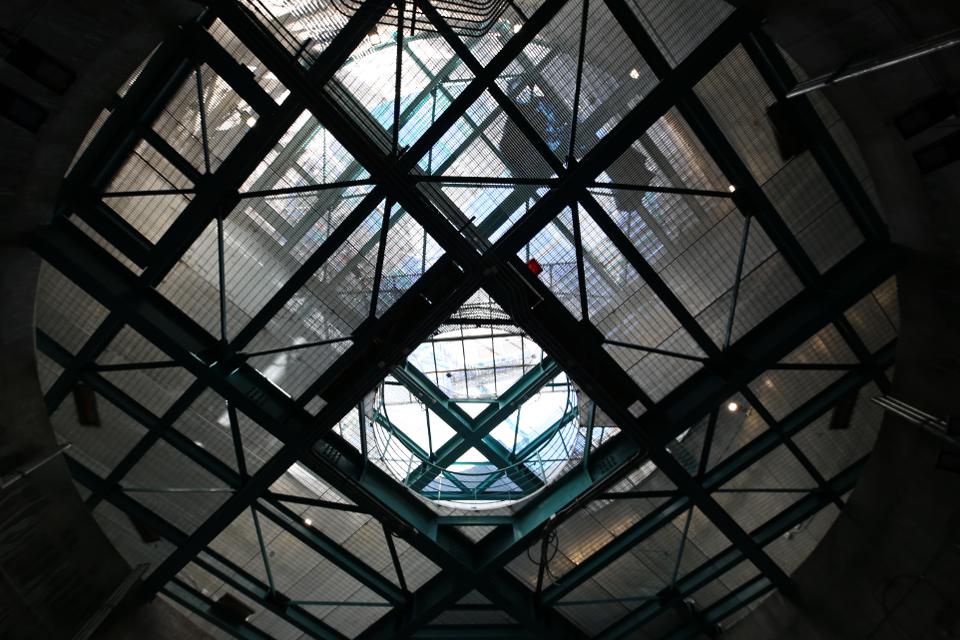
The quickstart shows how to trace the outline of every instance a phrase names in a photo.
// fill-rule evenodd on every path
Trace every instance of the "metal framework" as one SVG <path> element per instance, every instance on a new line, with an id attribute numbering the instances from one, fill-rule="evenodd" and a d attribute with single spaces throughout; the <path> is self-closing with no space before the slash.
<path id="1" fill-rule="evenodd" d="M 785 96 L 797 80 L 754 16 L 735 11 L 678 60 L 652 36 L 646 19 L 623 0 L 578 3 L 568 53 L 576 68 L 570 125 L 559 135 L 545 106 L 562 102 L 545 78 L 551 60 L 524 54 L 568 6 L 564 0 L 546 0 L 501 29 L 502 45 L 494 53 L 457 34 L 428 0 L 409 3 L 430 25 L 429 36 L 404 28 L 404 3 L 364 2 L 316 54 L 251 1 L 215 0 L 197 23 L 185 25 L 159 48 L 116 102 L 65 180 L 60 214 L 33 242 L 38 253 L 109 311 L 75 353 L 40 328 L 37 348 L 63 369 L 45 396 L 53 414 L 80 382 L 145 428 L 145 433 L 104 476 L 74 457 L 69 464 L 92 509 L 106 502 L 174 546 L 142 583 L 145 596 L 160 592 L 237 638 L 270 638 L 258 625 L 219 618 L 209 597 L 183 579 L 185 567 L 197 567 L 307 637 L 347 637 L 321 614 L 333 607 L 368 607 L 382 614 L 359 634 L 361 638 L 570 637 L 622 638 L 640 629 L 649 637 L 687 638 L 710 633 L 771 589 L 790 594 L 790 577 L 770 548 L 830 504 L 841 507 L 864 461 L 858 457 L 828 474 L 795 439 L 845 397 L 871 383 L 886 391 L 894 344 L 868 345 L 850 310 L 891 277 L 898 261 L 874 204 L 810 102 Z M 707 105 L 698 86 L 734 51 L 741 50 L 808 137 L 812 161 L 864 242 L 823 268 L 778 210 L 768 189 Z M 406 484 L 420 490 L 443 468 L 474 446 L 518 484 L 537 492 L 506 515 L 440 514 L 368 459 L 362 401 L 389 374 L 455 429 L 455 436 L 431 453 L 436 466 L 410 469 Z M 531 369 L 490 408 L 471 419 L 405 357 L 481 288 L 551 357 Z M 744 224 L 735 244 L 736 272 L 714 332 L 636 232 L 610 211 L 613 203 L 644 195 L 723 201 Z M 591 401 L 582 407 L 583 460 L 555 482 L 544 485 L 489 433 L 562 370 Z M 327 231 L 242 327 L 230 326 L 225 226 L 247 206 L 294 246 L 327 211 Z M 124 479 L 160 443 L 176 450 L 222 485 L 194 488 L 222 496 L 205 520 L 187 532 L 147 506 Z M 590 18 L 599 6 L 613 19 L 607 28 L 622 29 L 651 74 L 651 87 L 627 109 L 614 97 L 581 116 Z M 357 277 L 365 302 L 342 310 L 328 335 L 306 344 L 264 346 L 256 339 L 279 313 L 337 259 L 341 281 L 372 264 L 372 278 Z M 670 184 L 626 184 L 615 165 L 641 146 L 654 156 L 652 129 L 672 113 L 682 118 L 730 189 L 691 187 L 677 174 Z M 375 601 L 299 602 L 276 581 L 263 529 L 280 529 L 368 590 Z M 809 482 L 789 505 L 764 522 L 748 523 L 732 511 L 723 491 L 748 469 L 782 449 L 806 471 Z M 584 600 L 582 588 L 676 522 L 684 523 L 671 577 L 651 592 Z M 371 111 L 338 75 L 384 15 L 397 22 L 393 113 Z M 558 534 L 599 500 L 655 499 L 614 535 L 554 580 L 549 557 Z M 198 320 L 160 291 L 162 283 L 208 228 L 215 228 L 219 297 L 213 324 Z M 755 240 L 762 235 L 800 287 L 779 308 L 739 330 L 738 302 Z M 636 317 L 599 318 L 595 299 L 624 288 L 617 270 L 646 289 L 677 325 L 657 344 L 639 344 L 623 331 Z M 270 162 L 289 169 L 314 133 L 294 126 L 305 112 L 342 148 L 345 164 L 318 183 L 305 174 L 281 187 L 257 169 L 284 137 L 288 140 Z M 303 518 L 306 508 L 374 517 L 387 552 L 384 569 Z M 209 390 L 223 398 L 235 457 L 226 461 L 180 431 L 177 421 Z M 114 382 L 117 371 L 170 368 L 188 371 L 193 381 L 161 415 Z M 204 74 L 212 71 L 242 99 L 251 126 L 228 146 L 221 141 L 205 110 Z M 830 382 L 787 411 L 769 407 L 753 381 L 777 368 L 789 372 L 830 371 Z M 184 88 L 194 88 L 198 105 L 200 165 L 158 132 L 155 123 Z M 257 358 L 332 347 L 336 353 L 316 377 L 292 392 L 271 382 Z M 111 185 L 141 144 L 184 177 L 183 183 L 126 192 Z M 111 206 L 120 198 L 161 198 L 175 194 L 189 200 L 155 240 Z M 748 405 L 768 428 L 723 456 L 716 441 L 722 406 L 735 397 Z M 248 513 L 262 554 L 262 575 L 215 549 L 214 540 Z M 98 359 L 126 326 L 165 353 L 165 360 L 108 365 Z M 417 274 L 403 278 L 387 268 L 404 224 L 420 229 L 424 256 Z M 307 469 L 345 500 L 284 495 L 274 485 L 295 463 Z M 211 30 L 225 27 L 289 94 L 272 96 Z M 542 276 L 524 263 L 546 249 L 538 241 L 547 230 L 570 245 L 574 261 Z M 256 467 L 247 464 L 240 412 L 280 443 L 271 458 Z M 472 144 L 486 144 L 508 169 L 499 175 L 465 175 L 454 171 Z M 837 335 L 849 360 L 798 363 L 789 356 L 827 332 Z M 707 523 L 729 544 L 693 567 L 688 544 L 693 519 Z M 683 604 L 733 570 L 750 565 L 757 573 L 702 608 Z M 623 614 L 604 629 L 586 631 L 569 612 L 580 607 L 613 605 Z M 505 192 L 481 217 L 457 200 L 449 186 Z M 491 132 L 497 126 L 529 152 L 530 175 L 520 177 Z M 436 566 L 435 574 L 413 589 L 401 556 L 408 546 Z M 435 621 L 444 613 L 473 609 L 506 614 L 510 621 L 469 625 Z M 455 60 L 433 67 L 416 56 L 417 37 L 440 40 Z M 315 198 L 301 219 L 270 210 L 267 198 L 305 195 Z M 658 369 L 635 369 L 658 358 L 686 373 L 665 391 L 655 390 Z M 668 488 L 657 491 L 623 483 L 651 463 Z M 411 101 L 400 98 L 408 59 L 427 80 Z M 543 94 L 535 109 L 510 87 L 515 76 Z M 664 220 L 648 214 L 644 226 L 671 243 Z M 350 415 L 361 420 L 356 441 L 343 426 Z M 530 580 L 518 577 L 525 552 L 534 568 Z M 617 257 L 617 266 L 603 263 L 598 245 Z M 349 208 L 332 221 L 331 202 Z M 406 125 L 430 113 L 414 133 Z M 359 233 L 357 251 L 342 250 Z M 428 262 L 427 242 L 439 247 Z M 466 604 L 475 592 L 485 604 Z"/>

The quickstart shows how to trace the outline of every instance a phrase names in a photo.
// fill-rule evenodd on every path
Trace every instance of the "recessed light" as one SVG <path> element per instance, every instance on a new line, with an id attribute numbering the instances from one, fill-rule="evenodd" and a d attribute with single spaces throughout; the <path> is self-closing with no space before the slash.
<path id="1" fill-rule="evenodd" d="M 195 439 L 194 444 L 200 448 L 204 448 L 204 444 L 200 441 L 196 440 Z"/>
<path id="2" fill-rule="evenodd" d="M 727 408 L 729 412 L 734 412 L 738 411 L 740 407 L 738 403 L 736 402 L 732 401 L 727 404 Z"/>
<path id="3" fill-rule="evenodd" d="M 312 520 L 309 518 L 304 518 L 303 522 L 305 526 L 309 527 L 312 526 Z"/>
<path id="4" fill-rule="evenodd" d="M 730 193 L 734 193 L 736 191 L 736 187 L 732 184 L 728 186 L 728 190 Z"/>
<path id="5" fill-rule="evenodd" d="M 513 25 L 512 29 L 514 33 L 519 33 L 522 27 L 523 26 L 519 23 Z"/>
<path id="6" fill-rule="evenodd" d="M 246 123 L 248 127 L 254 127 L 257 122 L 257 118 L 253 116 L 251 116 L 247 118 Z"/>
<path id="7" fill-rule="evenodd" d="M 630 77 L 635 80 L 640 78 L 640 73 L 638 69 L 634 68 L 632 68 L 629 73 Z"/>

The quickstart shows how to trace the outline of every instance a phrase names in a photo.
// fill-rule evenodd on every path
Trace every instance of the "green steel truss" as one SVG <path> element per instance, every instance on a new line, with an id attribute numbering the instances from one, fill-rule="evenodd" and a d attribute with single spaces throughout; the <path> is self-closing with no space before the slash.
<path id="1" fill-rule="evenodd" d="M 831 478 L 817 478 L 819 487 L 757 529 L 746 531 L 722 508 L 711 493 L 823 415 L 848 394 L 872 382 L 885 388 L 884 368 L 893 363 L 893 343 L 871 354 L 843 313 L 892 275 L 898 261 L 878 215 L 806 99 L 795 105 L 798 123 L 810 132 L 812 153 L 865 236 L 866 243 L 823 274 L 817 270 L 692 88 L 741 42 L 779 100 L 793 81 L 789 68 L 749 14 L 736 12 L 679 64 L 670 65 L 624 0 L 604 1 L 660 82 L 577 162 L 558 157 L 496 81 L 566 2 L 546 0 L 484 66 L 426 0 L 414 3 L 474 75 L 456 95 L 447 91 L 438 72 L 416 100 L 397 112 L 403 120 L 443 91 L 449 104 L 406 150 L 332 79 L 388 7 L 366 2 L 320 54 L 294 56 L 282 40 L 288 35 L 231 0 L 215 0 L 199 23 L 186 25 L 158 49 L 91 142 L 64 183 L 61 215 L 33 239 L 37 252 L 109 310 L 109 316 L 75 354 L 40 332 L 37 347 L 64 369 L 45 397 L 52 413 L 81 381 L 146 428 L 146 434 L 104 478 L 72 459 L 69 463 L 77 481 L 90 489 L 89 505 L 109 502 L 176 546 L 143 583 L 143 594 L 163 593 L 239 638 L 267 637 L 252 624 L 237 626 L 218 618 L 206 597 L 176 576 L 192 562 L 311 637 L 341 638 L 338 631 L 210 548 L 211 541 L 243 511 L 273 522 L 382 598 L 387 612 L 360 637 L 582 637 L 586 635 L 562 614 L 563 597 L 694 506 L 726 536 L 731 545 L 604 630 L 599 637 L 619 638 L 673 611 L 691 594 L 740 562 L 751 561 L 761 574 L 706 609 L 683 617 L 669 638 L 695 637 L 772 589 L 790 592 L 790 580 L 765 551 L 765 546 L 853 488 L 862 461 Z M 738 208 L 763 228 L 805 287 L 801 293 L 734 343 L 719 348 L 590 192 L 598 177 L 658 119 L 675 106 L 737 191 L 731 195 Z M 458 432 L 434 456 L 440 467 L 475 446 L 499 466 L 511 456 L 490 435 L 489 431 L 562 370 L 621 431 L 585 457 L 583 463 L 533 496 L 510 517 L 442 518 L 332 430 L 385 376 L 392 375 Z M 207 225 L 228 214 L 241 198 L 240 185 L 306 109 L 354 158 L 337 183 L 370 184 L 351 211 L 235 337 L 213 336 L 155 289 Z M 348 349 L 298 399 L 272 385 L 244 356 L 252 339 L 385 199 L 416 220 L 445 253 L 386 310 L 359 320 Z M 704 354 L 704 366 L 662 399 L 654 400 L 612 359 L 589 320 L 578 320 L 517 258 L 518 251 L 571 205 L 595 223 L 676 317 Z M 529 199 L 516 187 L 473 233 L 465 216 L 419 169 L 435 145 L 486 90 L 553 172 L 543 193 L 495 243 L 486 238 Z M 482 286 L 522 329 L 552 356 L 505 393 L 499 404 L 471 420 L 404 358 Z M 834 326 L 860 360 L 858 365 L 706 473 L 691 472 L 667 450 L 674 440 L 828 324 Z M 547 539 L 557 527 L 649 459 L 677 488 L 675 494 L 549 587 L 532 589 L 504 568 L 508 562 Z M 215 69 L 260 117 L 214 171 L 200 172 L 149 129 L 151 123 L 201 62 Z M 308 526 L 269 488 L 295 461 L 305 466 L 353 503 L 382 522 L 399 577 L 399 586 L 315 528 Z M 181 532 L 120 487 L 125 474 L 159 441 L 172 446 L 223 483 L 229 498 L 193 533 Z M 111 209 L 103 191 L 139 140 L 146 140 L 194 183 L 190 204 L 155 245 Z M 156 416 L 91 366 L 125 324 L 131 326 L 197 378 L 165 414 Z M 176 430 L 176 419 L 208 388 L 284 444 L 279 451 L 253 474 L 236 470 Z M 291 92 L 279 105 L 206 31 L 214 17 L 225 23 Z M 466 629 L 429 623 L 475 590 L 517 623 Z M 397 535 L 439 567 L 439 573 L 416 591 L 407 590 L 393 544 Z M 141 271 L 136 273 L 79 229 L 69 217 L 80 218 Z M 457 528 L 466 524 L 494 527 L 477 543 Z M 408 482 L 416 490 L 432 480 L 429 469 L 412 469 Z M 581 281 L 584 267 L 577 216 L 568 235 L 577 245 Z M 476 122 L 465 145 L 483 137 L 489 120 Z M 374 291 L 383 276 L 380 256 Z"/>

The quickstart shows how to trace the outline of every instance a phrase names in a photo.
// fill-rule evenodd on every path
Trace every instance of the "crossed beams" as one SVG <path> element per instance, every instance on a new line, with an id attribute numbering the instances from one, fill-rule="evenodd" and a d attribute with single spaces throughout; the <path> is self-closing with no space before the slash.
<path id="1" fill-rule="evenodd" d="M 476 417 L 472 418 L 446 398 L 445 394 L 428 379 L 407 363 L 394 369 L 393 376 L 456 431 L 456 435 L 438 449 L 431 463 L 422 463 L 408 474 L 406 483 L 414 490 L 420 491 L 433 480 L 438 468 L 445 468 L 474 447 L 490 461 L 507 472 L 521 490 L 527 492 L 543 486 L 543 482 L 524 465 L 516 468 L 512 453 L 489 435 L 494 428 L 519 408 L 525 400 L 535 393 L 560 372 L 559 367 L 551 360 L 547 359 L 523 375 L 500 399 L 498 403 L 487 408 Z"/>
<path id="2" fill-rule="evenodd" d="M 468 243 L 436 216 L 432 206 L 402 179 L 459 115 L 451 105 L 410 149 L 392 166 L 377 152 L 377 142 L 370 140 L 347 119 L 338 116 L 339 108 L 312 85 L 303 82 L 298 75 L 276 67 L 275 72 L 291 90 L 302 90 L 306 101 L 315 114 L 370 171 L 374 177 L 447 251 L 463 261 L 467 270 L 477 269 L 480 261 Z M 609 163 L 629 147 L 635 137 L 625 132 L 632 129 L 645 131 L 652 121 L 642 125 L 635 120 L 655 114 L 638 107 L 625 117 L 566 177 L 561 184 L 545 196 L 486 254 L 494 259 L 493 269 L 502 268 L 509 258 L 500 251 L 509 250 L 511 242 L 523 237 L 523 231 L 537 231 L 557 214 L 558 196 L 568 190 L 582 191 Z M 647 436 L 630 428 L 635 419 L 626 408 L 633 402 L 623 403 L 624 395 L 632 396 L 649 406 L 651 402 L 602 350 L 592 345 L 575 353 L 567 352 L 565 368 L 579 364 L 580 383 L 625 431 L 645 443 Z M 696 504 L 728 538 L 744 546 L 749 558 L 784 589 L 789 582 L 786 576 L 717 503 L 696 483 L 670 454 L 653 446 L 649 452 L 651 458 L 678 487 L 692 495 Z M 550 340 L 558 350 L 566 351 L 556 339 L 556 320 L 551 328 L 544 327 L 528 310 L 551 294 L 535 290 L 537 285 L 524 280 L 517 267 L 511 266 L 488 286 L 488 291 L 533 337 L 542 341 Z M 475 78 L 455 100 L 471 104 L 486 87 L 497 99 L 499 90 L 489 88 L 495 78 L 532 38 L 531 27 L 540 28 L 557 12 L 562 3 L 547 3 L 541 6 L 486 67 L 474 69 Z M 712 44 L 725 41 L 728 46 L 738 43 L 744 20 L 730 19 L 706 40 Z M 673 71 L 642 104 L 658 102 L 653 97 L 660 89 L 664 101 L 668 101 L 668 90 L 689 91 L 689 86 L 670 86 L 690 79 L 687 69 Z M 694 79 L 706 73 L 712 60 L 702 53 L 710 47 L 702 46 L 681 65 L 701 72 Z M 498 102 L 523 130 L 528 128 L 515 106 L 500 93 Z M 598 381 L 620 376 L 619 394 L 607 394 Z M 264 59 L 270 59 L 267 42 L 258 52 L 256 42 L 247 44 Z M 526 132 L 535 147 L 543 148 L 543 141 Z M 600 366 L 589 373 L 581 366 L 586 362 Z M 426 11 L 429 18 L 439 25 L 443 19 Z M 561 306 L 556 312 L 568 316 Z M 675 313 L 682 311 L 677 300 Z M 304 397 L 310 398 L 313 388 Z"/>
<path id="3" fill-rule="evenodd" d="M 601 142 L 601 152 L 586 155 L 582 163 L 563 173 L 556 187 L 535 206 L 502 240 L 484 255 L 477 255 L 475 247 L 466 242 L 429 206 L 424 203 L 416 192 L 403 185 L 397 177 L 416 164 L 415 154 L 402 158 L 394 168 L 377 157 L 375 143 L 365 141 L 348 122 L 339 122 L 334 125 L 347 140 L 356 136 L 351 143 L 352 150 L 359 151 L 356 156 L 372 166 L 377 185 L 376 194 L 364 199 L 364 203 L 374 207 L 381 197 L 381 190 L 397 195 L 398 200 L 403 199 L 405 208 L 444 245 L 455 258 L 442 260 L 397 305 L 397 310 L 383 318 L 381 322 L 372 321 L 361 333 L 359 342 L 380 340 L 388 345 L 387 350 L 368 344 L 361 344 L 358 349 L 352 349 L 331 373 L 324 376 L 300 402 L 305 402 L 319 391 L 326 400 L 337 396 L 333 392 L 354 389 L 350 397 L 355 397 L 359 389 L 376 382 L 376 374 L 359 377 L 356 387 L 347 387 L 343 382 L 352 373 L 365 371 L 368 366 L 376 372 L 375 363 L 385 355 L 395 357 L 402 352 L 402 345 L 393 343 L 406 342 L 429 330 L 429 324 L 439 322 L 453 305 L 460 301 L 480 284 L 479 269 L 485 265 L 505 267 L 507 286 L 490 286 L 506 309 L 514 311 L 517 319 L 532 335 L 545 337 L 562 356 L 565 370 L 570 364 L 572 377 L 586 382 L 584 388 L 596 387 L 599 372 L 612 371 L 609 363 L 594 369 L 581 367 L 583 354 L 594 355 L 599 349 L 593 344 L 579 355 L 563 348 L 558 342 L 556 334 L 557 324 L 545 321 L 542 313 L 531 313 L 529 307 L 532 301 L 547 302 L 543 307 L 556 311 L 543 287 L 511 270 L 509 258 L 513 252 L 552 219 L 558 209 L 564 207 L 569 198 L 587 199 L 582 192 L 605 167 L 605 158 L 614 158 L 621 141 Z M 230 399 L 236 399 L 238 405 L 271 426 L 287 443 L 282 453 L 257 474 L 229 500 L 230 508 L 224 508 L 195 534 L 182 542 L 184 546 L 157 570 L 150 582 L 153 587 L 164 584 L 165 578 L 173 575 L 180 564 L 202 549 L 203 541 L 218 532 L 214 521 L 221 522 L 230 513 L 243 508 L 262 493 L 265 483 L 283 472 L 316 438 L 325 436 L 316 426 L 318 422 L 328 428 L 352 405 L 343 401 L 327 404 L 316 420 L 291 406 L 276 394 L 265 391 L 258 376 L 243 365 L 232 372 L 224 359 L 213 357 L 203 363 L 211 373 L 204 375 L 199 383 L 209 383 Z M 648 437 L 638 421 L 625 410 L 631 399 L 642 398 L 642 393 L 620 376 L 620 381 L 613 385 L 614 389 L 605 393 L 593 392 L 602 397 L 602 407 L 628 430 L 626 439 L 637 438 L 633 445 L 639 447 L 619 466 L 625 466 L 646 450 L 658 448 L 665 440 L 658 436 Z M 674 70 L 666 76 L 659 92 L 655 90 L 648 99 L 624 119 L 627 123 L 618 132 L 645 130 L 644 122 L 669 108 L 671 92 L 679 90 L 704 70 L 712 58 L 700 56 L 699 67 L 695 64 L 687 65 L 683 73 Z M 152 299 L 145 301 L 145 309 L 117 306 L 123 309 L 122 316 L 146 329 L 144 333 L 159 343 L 165 342 L 161 336 L 166 326 L 160 320 L 177 315 L 160 301 Z M 107 259 L 88 246 L 85 255 L 107 275 L 106 280 L 116 286 L 116 292 L 130 292 L 135 296 L 142 296 L 137 286 L 119 277 Z M 40 240 L 47 252 L 72 246 L 81 247 L 84 243 L 68 229 L 60 228 Z M 395 321 L 402 317 L 422 312 L 427 318 L 406 335 L 397 332 Z M 209 346 L 209 340 L 188 323 L 179 329 L 186 345 Z M 306 103 L 314 108 L 332 106 L 323 95 L 317 96 L 306 90 Z M 177 361 L 188 361 L 197 353 L 208 353 L 210 349 L 199 349 L 195 354 L 182 347 L 172 349 Z M 526 33 L 527 39 L 548 19 L 545 14 L 535 14 L 532 30 Z M 755 544 L 741 536 L 735 540 L 757 559 Z M 709 498 L 688 483 L 687 487 L 700 504 L 709 505 Z M 168 241 L 161 252 L 159 244 L 153 255 L 174 256 L 175 250 Z M 283 429 L 279 426 L 281 418 L 289 418 L 291 414 L 295 417 L 293 429 Z M 523 47 L 519 43 L 504 60 L 497 60 L 505 66 Z M 458 115 L 452 104 L 444 114 L 451 125 Z M 492 534 L 491 541 L 484 540 L 483 548 L 495 548 L 499 534 Z M 489 84 L 495 72 L 491 76 L 482 80 L 478 77 L 475 91 L 482 91 L 484 82 Z M 542 624 L 537 615 L 531 617 L 521 614 L 528 624 Z M 154 276 L 163 273 L 163 268 L 151 264 L 148 268 Z M 415 298 L 429 293 L 435 296 L 426 298 L 432 302 L 425 305 Z M 537 530 L 542 524 L 524 530 L 521 521 L 520 533 L 529 534 Z M 155 320 L 145 322 L 141 316 L 145 313 L 156 313 Z M 439 126 L 428 133 L 437 139 L 444 129 Z M 661 454 L 657 461 L 669 468 L 671 461 Z M 667 431 L 677 428 L 671 419 L 666 419 Z M 492 581 L 481 586 L 482 591 L 493 590 Z M 683 478 L 682 471 L 673 467 L 673 477 Z M 248 340 L 257 332 L 247 329 L 243 334 Z M 572 326 L 567 319 L 559 325 L 569 331 Z M 773 580 L 778 579 L 776 569 L 767 569 Z M 92 348 L 78 355 L 91 359 Z M 116 304 L 118 298 L 108 294 L 107 300 Z M 669 414 L 658 413 L 656 417 L 669 418 Z M 496 568 L 497 564 L 487 557 L 486 561 Z M 425 142 L 420 146 L 427 149 L 433 145 Z M 444 580 L 453 579 L 446 570 Z M 70 264 L 60 257 L 60 265 Z M 465 100 L 463 109 L 473 100 Z M 714 514 L 723 522 L 723 514 Z M 335 438 L 326 438 L 327 442 L 335 442 Z M 96 286 L 88 281 L 87 288 Z M 354 212 L 363 210 L 363 206 L 359 206 Z M 324 468 L 328 474 L 333 473 L 329 468 Z M 259 319 L 271 316 L 260 314 Z M 568 496 L 564 504 L 571 504 Z M 432 557 L 439 557 L 435 549 Z M 651 408 L 660 410 L 647 401 Z M 351 215 L 354 220 L 361 215 Z M 526 595 L 520 601 L 524 601 L 530 596 Z M 504 107 L 510 116 L 510 108 Z M 594 481 L 588 478 L 590 487 Z"/>

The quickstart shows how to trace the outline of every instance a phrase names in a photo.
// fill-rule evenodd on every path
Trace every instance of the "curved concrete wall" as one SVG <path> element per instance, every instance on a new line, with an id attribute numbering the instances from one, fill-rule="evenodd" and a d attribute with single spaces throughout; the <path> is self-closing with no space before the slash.
<path id="1" fill-rule="evenodd" d="M 909 639 L 960 638 L 960 475 L 935 468 L 943 443 L 899 419 L 889 417 L 884 421 L 873 456 L 845 511 L 815 551 L 793 575 L 798 589 L 791 597 L 774 594 L 750 616 L 728 632 L 730 638 L 778 638 Z M 960 414 L 960 324 L 956 321 L 960 308 L 960 217 L 960 168 L 957 164 L 923 176 L 911 155 L 917 147 L 955 129 L 941 127 L 906 141 L 893 125 L 893 117 L 941 89 L 955 89 L 960 79 L 960 50 L 955 49 L 834 86 L 825 92 L 854 135 L 874 178 L 894 241 L 908 248 L 909 261 L 898 274 L 901 326 L 893 394 L 940 417 Z M 880 2 L 817 0 L 803 3 L 775 1 L 745 3 L 769 16 L 768 31 L 811 76 L 830 71 L 856 56 L 891 50 L 901 44 L 960 27 L 960 6 L 956 2 L 891 0 Z"/>
<path id="2" fill-rule="evenodd" d="M 98 113 L 125 79 L 173 27 L 197 11 L 197 6 L 181 0 L 70 1 L 6 0 L 0 4 L 0 24 L 5 36 L 28 39 L 77 73 L 76 81 L 64 95 L 58 96 L 0 60 L 0 82 L 43 106 L 51 114 L 35 135 L 0 117 L 0 309 L 0 407 L 0 473 L 6 474 L 56 447 L 36 373 L 34 326 L 34 298 L 40 260 L 21 243 L 25 233 L 50 219 L 59 185 L 73 155 Z M 0 492 L 0 636 L 6 640 L 46 638 L 72 638 L 126 577 L 131 569 L 109 543 L 76 492 L 62 458 L 57 458 L 25 479 Z M 201 637 L 182 625 L 169 632 L 159 625 L 153 637 Z"/>

